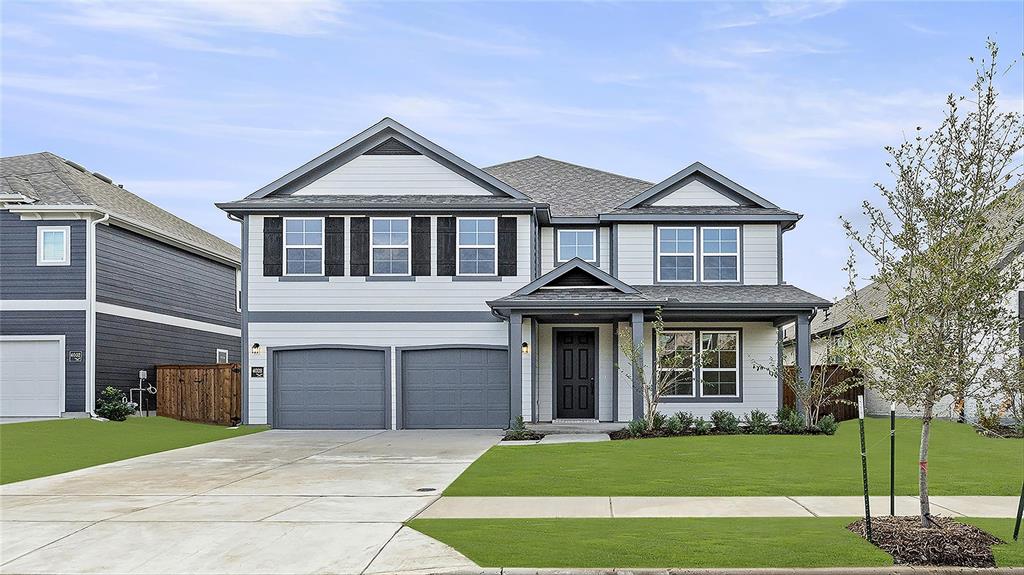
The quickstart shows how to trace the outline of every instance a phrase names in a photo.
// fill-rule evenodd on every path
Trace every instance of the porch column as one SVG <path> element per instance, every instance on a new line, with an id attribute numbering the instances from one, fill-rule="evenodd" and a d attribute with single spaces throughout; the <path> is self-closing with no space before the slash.
<path id="1" fill-rule="evenodd" d="M 796 316 L 795 329 L 795 348 L 797 375 L 802 379 L 807 379 L 811 377 L 810 339 L 809 326 L 810 318 L 809 314 L 800 314 Z M 796 409 L 802 409 L 802 406 L 798 404 Z"/>
<path id="2" fill-rule="evenodd" d="M 510 411 L 509 422 L 510 428 L 517 416 L 522 413 L 522 387 L 523 383 L 522 372 L 522 366 L 523 360 L 521 348 L 522 341 L 522 314 L 515 312 L 510 314 L 508 339 L 510 384 Z"/>
<path id="3" fill-rule="evenodd" d="M 641 376 L 641 370 L 645 369 L 642 362 L 634 362 L 632 367 L 633 371 L 632 383 L 633 391 L 632 397 L 633 399 L 632 420 L 642 418 L 644 414 L 643 394 L 639 384 Z M 643 345 L 643 312 L 636 311 L 631 313 L 632 337 L 633 346 Z"/>

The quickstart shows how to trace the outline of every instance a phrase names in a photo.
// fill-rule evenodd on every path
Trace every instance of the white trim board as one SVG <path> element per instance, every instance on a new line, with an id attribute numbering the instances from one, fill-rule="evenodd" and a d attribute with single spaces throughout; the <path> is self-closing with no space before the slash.
<path id="1" fill-rule="evenodd" d="M 0 300 L 0 311 L 85 311 L 87 308 L 87 303 L 85 299 L 77 300 L 39 300 L 31 299 L 29 300 Z"/>
<path id="2" fill-rule="evenodd" d="M 161 324 L 221 334 L 236 337 L 241 337 L 241 328 L 235 328 L 163 314 L 101 302 L 96 302 L 96 312 Z"/>

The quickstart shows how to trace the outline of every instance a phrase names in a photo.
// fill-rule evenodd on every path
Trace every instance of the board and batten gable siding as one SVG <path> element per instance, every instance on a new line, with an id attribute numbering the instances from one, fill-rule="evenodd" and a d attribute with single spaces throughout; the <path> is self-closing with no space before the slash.
<path id="1" fill-rule="evenodd" d="M 217 363 L 216 350 L 228 350 L 228 362 L 241 362 L 241 338 L 228 335 L 145 321 L 132 318 L 97 313 L 96 324 L 96 396 L 107 386 L 119 388 L 126 393 L 129 388 L 138 386 L 138 371 L 145 369 L 148 374 L 148 383 L 155 384 L 156 379 L 155 366 L 163 364 L 181 364 L 200 365 Z M 155 405 L 155 398 L 150 398 L 150 405 Z"/>
<path id="2" fill-rule="evenodd" d="M 0 299 L 21 300 L 65 300 L 84 299 L 86 295 L 86 222 L 82 220 L 22 220 L 20 216 L 7 210 L 0 210 Z M 70 227 L 71 232 L 70 243 L 71 259 L 69 265 L 37 266 L 37 227 Z"/>
<path id="3" fill-rule="evenodd" d="M 659 206 L 734 206 L 739 205 L 736 201 L 722 194 L 699 180 L 693 180 L 688 183 L 654 201 L 650 205 Z"/>
<path id="4" fill-rule="evenodd" d="M 86 348 L 86 313 L 82 311 L 10 311 L 0 310 L 0 335 L 15 335 L 19 336 L 34 335 L 46 336 L 63 335 L 65 339 L 65 412 L 85 412 Z M 83 352 L 82 361 L 78 362 L 67 361 L 67 355 L 72 352 Z"/>
<path id="5" fill-rule="evenodd" d="M 743 243 L 741 251 L 743 270 L 742 278 L 745 285 L 778 285 L 779 255 L 780 250 L 778 243 L 780 239 L 779 226 L 774 224 L 744 224 L 743 229 Z"/>
<path id="6" fill-rule="evenodd" d="M 296 191 L 295 195 L 491 195 L 491 193 L 446 167 L 423 155 L 361 155 Z"/>
<path id="7" fill-rule="evenodd" d="M 354 277 L 350 275 L 326 278 L 317 277 L 315 281 L 289 281 L 289 279 L 263 275 L 263 216 L 249 216 L 248 260 L 246 264 L 249 312 L 277 311 L 281 312 L 300 311 L 490 311 L 485 302 L 505 296 L 530 282 L 531 251 L 530 246 L 530 215 L 516 215 L 516 262 L 518 275 L 513 276 L 466 279 L 432 275 L 397 280 L 377 281 L 372 277 Z M 431 216 L 431 238 L 436 244 L 437 216 Z M 432 270 L 436 270 L 436 250 L 432 249 Z M 412 157 L 408 156 L 379 156 L 384 157 Z M 351 223 L 352 217 L 345 217 Z"/>
<path id="8" fill-rule="evenodd" d="M 248 327 L 249 344 L 258 342 L 264 349 L 288 346 L 352 345 L 356 346 L 393 347 L 479 345 L 508 346 L 508 323 L 496 321 L 435 323 L 429 322 L 325 323 L 250 323 Z M 268 424 L 267 378 L 254 378 L 248 377 L 248 410 L 250 424 Z M 269 372 L 266 352 L 249 356 L 249 367 L 262 367 Z M 392 394 L 392 407 L 391 422 L 396 421 L 393 382 L 387 382 Z M 522 355 L 520 349 L 513 349 L 510 353 Z M 392 374 L 397 373 L 393 365 Z"/>
<path id="9" fill-rule="evenodd" d="M 97 252 L 96 289 L 97 301 L 230 327 L 240 326 L 240 314 L 236 310 L 236 271 L 234 267 L 222 264 L 115 226 L 100 224 L 97 228 L 96 248 Z"/>

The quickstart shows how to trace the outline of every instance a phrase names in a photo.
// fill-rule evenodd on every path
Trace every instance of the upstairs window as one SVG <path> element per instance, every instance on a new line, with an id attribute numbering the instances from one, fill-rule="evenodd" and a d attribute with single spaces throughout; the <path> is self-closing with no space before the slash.
<path id="1" fill-rule="evenodd" d="M 696 255 L 695 228 L 691 227 L 658 227 L 657 248 L 657 281 L 672 282 L 691 282 L 695 281 Z"/>
<path id="2" fill-rule="evenodd" d="M 596 263 L 597 259 L 596 238 L 596 230 L 557 230 L 558 254 L 558 261 L 563 262 L 568 261 L 576 257 L 588 262 Z"/>
<path id="3" fill-rule="evenodd" d="M 324 274 L 323 263 L 323 236 L 324 222 L 322 218 L 284 218 L 284 227 L 285 276 L 311 276 Z"/>
<path id="4" fill-rule="evenodd" d="M 70 265 L 70 226 L 39 226 L 37 230 L 37 265 L 44 266 L 65 266 Z"/>
<path id="5" fill-rule="evenodd" d="M 670 331 L 666 330 L 661 333 L 663 348 L 662 356 L 658 358 L 657 365 L 659 386 L 663 384 L 662 395 L 667 396 L 695 397 L 694 382 L 694 359 L 697 355 L 696 340 L 696 333 L 692 331 Z"/>
<path id="6" fill-rule="evenodd" d="M 480 276 L 497 276 L 497 218 L 457 218 L 457 275 Z"/>
<path id="7" fill-rule="evenodd" d="M 371 276 L 410 276 L 410 258 L 411 245 L 410 238 L 411 218 L 371 218 L 370 242 L 372 263 L 371 268 Z"/>
<path id="8" fill-rule="evenodd" d="M 738 228 L 718 228 L 706 227 L 701 229 L 702 245 L 701 251 L 702 257 L 702 282 L 723 282 L 738 281 L 738 260 L 739 256 L 738 237 L 739 233 Z"/>
<path id="9" fill-rule="evenodd" d="M 701 331 L 701 397 L 738 397 L 739 343 L 739 333 L 734 331 Z"/>

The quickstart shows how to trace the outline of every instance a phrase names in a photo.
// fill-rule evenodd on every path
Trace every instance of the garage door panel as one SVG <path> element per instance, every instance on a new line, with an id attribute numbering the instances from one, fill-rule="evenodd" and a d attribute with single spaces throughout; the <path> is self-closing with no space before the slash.
<path id="1" fill-rule="evenodd" d="M 449 349 L 409 350 L 402 353 L 403 426 L 409 428 L 504 428 L 508 424 L 510 399 L 508 361 L 508 352 L 502 349 L 447 348 Z"/>
<path id="2" fill-rule="evenodd" d="M 288 428 L 381 429 L 385 427 L 387 406 L 386 355 L 383 350 L 364 350 L 323 348 L 279 351 L 274 353 L 275 427 Z"/>
<path id="3" fill-rule="evenodd" d="M 20 339 L 18 340 L 0 340 L 0 415 L 10 417 L 60 416 L 62 409 L 64 365 L 62 347 L 59 340 Z"/>

